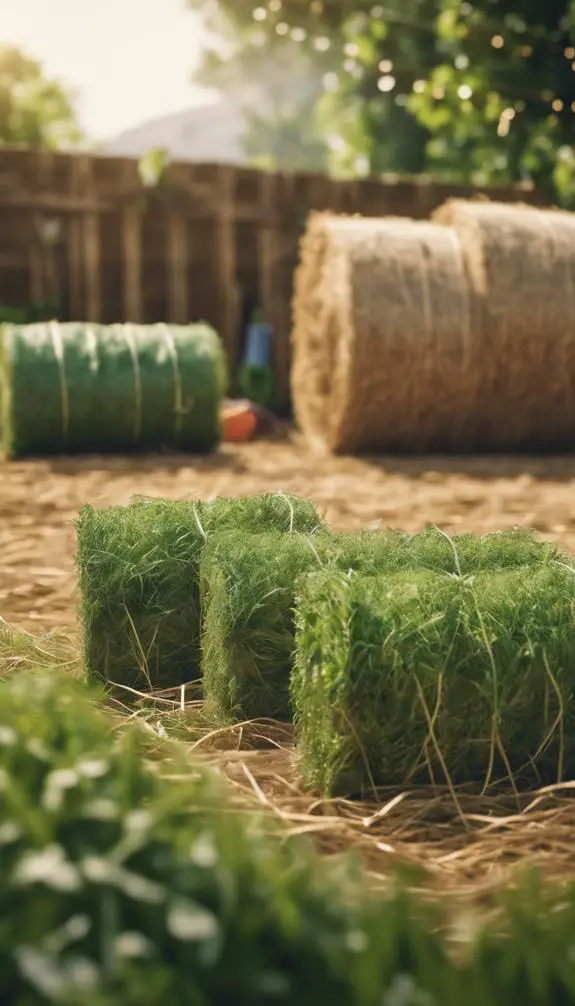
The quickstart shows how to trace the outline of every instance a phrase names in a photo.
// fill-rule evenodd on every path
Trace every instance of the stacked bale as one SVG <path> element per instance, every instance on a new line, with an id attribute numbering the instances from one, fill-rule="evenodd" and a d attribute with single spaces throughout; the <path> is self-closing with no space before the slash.
<path id="1" fill-rule="evenodd" d="M 297 649 L 291 685 L 305 780 L 330 794 L 350 794 L 369 791 L 378 786 L 426 782 L 450 784 L 473 781 L 485 786 L 524 773 L 530 782 L 556 782 L 575 770 L 575 579 L 572 571 L 554 563 L 529 570 L 479 572 L 471 579 L 450 577 L 429 571 L 370 578 L 321 572 L 301 581 L 297 614 Z"/>
<path id="2" fill-rule="evenodd" d="M 322 525 L 314 505 L 308 501 L 277 493 L 236 499 L 218 498 L 211 503 L 162 500 L 135 500 L 132 504 L 97 510 L 89 506 L 83 508 L 77 522 L 77 560 L 80 582 L 85 664 L 90 677 L 142 690 L 176 686 L 198 678 L 200 661 L 200 605 L 198 579 L 201 554 L 213 532 L 239 527 L 242 535 L 275 528 L 279 533 L 312 532 Z"/>
<path id="3" fill-rule="evenodd" d="M 311 445 L 323 451 L 352 453 L 372 449 L 398 452 L 571 449 L 575 441 L 575 215 L 560 211 L 545 211 L 530 207 L 455 200 L 442 207 L 431 222 L 312 215 L 301 245 L 301 262 L 295 279 L 292 388 L 296 418 Z"/>
<path id="4" fill-rule="evenodd" d="M 468 282 L 478 311 L 477 336 L 481 345 L 481 424 L 477 430 L 476 446 L 506 450 L 571 450 L 575 443 L 575 214 L 554 210 L 541 210 L 523 205 L 510 205 L 478 201 L 450 200 L 435 213 L 435 221 L 455 230 L 462 250 Z"/>
<path id="5" fill-rule="evenodd" d="M 216 332 L 206 324 L 179 326 L 159 324 L 150 326 L 123 325 L 61 324 L 55 321 L 32 325 L 6 327 L 3 337 L 2 385 L 2 430 L 4 451 L 10 456 L 87 452 L 121 452 L 168 447 L 189 451 L 211 451 L 220 440 L 220 411 L 226 384 L 224 351 Z"/>
<path id="6" fill-rule="evenodd" d="M 395 532 L 372 532 L 308 536 L 268 533 L 250 537 L 238 531 L 213 536 L 203 551 L 200 572 L 203 619 L 202 662 L 204 696 L 212 716 L 222 722 L 257 718 L 292 719 L 289 684 L 295 646 L 293 613 L 297 583 L 303 574 L 323 569 L 360 572 L 364 575 L 392 574 L 400 570 L 435 570 L 457 578 L 485 570 L 537 567 L 552 563 L 561 556 L 553 545 L 537 540 L 530 532 L 516 531 L 480 536 L 467 534 L 450 538 L 436 529 L 412 536 Z"/>
<path id="7" fill-rule="evenodd" d="M 292 396 L 296 419 L 311 446 L 323 452 L 353 453 L 362 450 L 418 451 L 462 448 L 472 440 L 479 392 L 473 303 L 469 293 L 461 249 L 454 231 L 435 224 L 398 219 L 366 219 L 312 213 L 301 246 L 301 260 L 295 278 L 293 342 Z"/>

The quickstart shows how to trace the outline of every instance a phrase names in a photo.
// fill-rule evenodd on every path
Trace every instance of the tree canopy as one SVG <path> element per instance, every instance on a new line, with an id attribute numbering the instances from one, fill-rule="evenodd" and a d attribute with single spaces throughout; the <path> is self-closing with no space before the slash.
<path id="1" fill-rule="evenodd" d="M 575 119 L 575 0 L 366 0 L 218 0 L 188 0 L 193 7 L 204 12 L 215 35 L 226 25 L 228 63 L 242 54 L 244 71 L 257 73 L 257 59 L 295 44 L 321 79 L 322 98 L 312 111 L 315 141 L 325 144 L 331 168 L 351 172 L 414 171 L 429 170 L 441 176 L 481 183 L 529 179 L 556 192 L 567 204 L 575 200 L 575 155 L 572 142 Z"/>
<path id="2" fill-rule="evenodd" d="M 73 98 L 56 80 L 51 79 L 44 74 L 41 64 L 26 55 L 15 47 L 0 47 L 0 145 L 25 144 L 38 149 L 55 149 L 77 142 L 81 137 L 77 124 Z"/>

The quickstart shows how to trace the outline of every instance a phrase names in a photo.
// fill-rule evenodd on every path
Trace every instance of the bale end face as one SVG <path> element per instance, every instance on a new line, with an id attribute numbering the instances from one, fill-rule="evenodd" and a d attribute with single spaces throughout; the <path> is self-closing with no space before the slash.
<path id="1" fill-rule="evenodd" d="M 370 793 L 379 786 L 427 783 L 446 785 L 469 783 L 484 787 L 501 782 L 556 782 L 575 769 L 575 582 L 572 571 L 555 566 L 539 566 L 526 575 L 523 570 L 478 573 L 471 581 L 427 572 L 368 578 L 319 573 L 307 577 L 300 585 L 296 616 L 296 656 L 291 685 L 305 782 L 331 795 Z"/>

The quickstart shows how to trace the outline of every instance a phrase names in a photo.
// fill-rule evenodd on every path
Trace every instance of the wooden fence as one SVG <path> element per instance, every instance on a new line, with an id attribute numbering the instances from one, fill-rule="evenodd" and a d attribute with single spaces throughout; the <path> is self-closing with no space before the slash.
<path id="1" fill-rule="evenodd" d="M 470 196 L 478 190 L 437 183 L 426 178 L 338 181 L 323 176 L 275 174 L 221 165 L 171 162 L 158 186 L 150 189 L 142 185 L 137 160 L 73 154 L 47 154 L 18 149 L 0 151 L 0 306 L 17 306 L 45 301 L 58 301 L 60 318 L 107 323 L 206 320 L 219 329 L 226 346 L 233 376 L 241 355 L 243 325 L 248 307 L 260 306 L 274 326 L 274 362 L 279 403 L 284 407 L 289 402 L 290 304 L 293 271 L 297 261 L 298 239 L 309 209 L 383 216 L 388 214 L 424 218 L 449 196 Z M 541 193 L 525 188 L 484 190 L 493 199 L 545 203 Z"/>

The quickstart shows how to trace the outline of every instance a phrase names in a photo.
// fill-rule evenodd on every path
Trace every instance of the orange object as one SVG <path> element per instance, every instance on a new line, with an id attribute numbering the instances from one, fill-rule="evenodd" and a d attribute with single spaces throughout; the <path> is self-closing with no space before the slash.
<path id="1" fill-rule="evenodd" d="M 225 442 L 238 443 L 248 442 L 254 438 L 258 424 L 258 416 L 249 403 L 239 402 L 225 403 L 223 410 L 223 438 Z"/>

